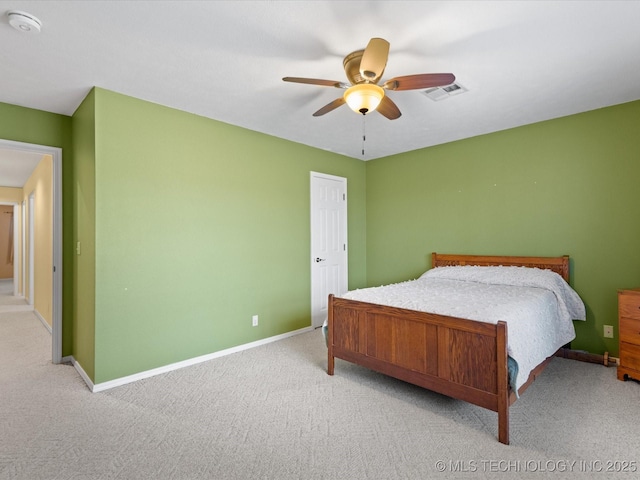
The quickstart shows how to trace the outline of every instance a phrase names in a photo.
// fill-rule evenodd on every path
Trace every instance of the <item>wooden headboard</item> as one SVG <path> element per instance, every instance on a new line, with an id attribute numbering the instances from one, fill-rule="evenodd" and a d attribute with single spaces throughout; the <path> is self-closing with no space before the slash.
<path id="1" fill-rule="evenodd" d="M 569 255 L 558 257 L 538 257 L 516 256 L 492 256 L 470 255 L 444 254 L 440 254 L 432 252 L 432 267 L 473 265 L 480 266 L 517 266 L 536 267 L 542 269 L 548 269 L 557 273 L 563 277 L 568 284 L 569 281 Z"/>

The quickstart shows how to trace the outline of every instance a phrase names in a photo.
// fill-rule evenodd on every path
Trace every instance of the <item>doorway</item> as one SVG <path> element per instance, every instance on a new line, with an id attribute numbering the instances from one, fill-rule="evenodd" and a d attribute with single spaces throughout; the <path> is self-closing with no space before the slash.
<path id="1" fill-rule="evenodd" d="M 6 280 L 14 277 L 14 232 L 14 206 L 0 204 L 0 280 Z"/>
<path id="2" fill-rule="evenodd" d="M 20 217 L 20 208 L 17 202 L 7 203 L 4 196 L 0 201 L 0 313 L 33 310 L 33 306 L 28 305 L 26 300 L 22 294 L 18 267 L 21 262 L 22 251 L 18 244 L 21 230 Z"/>
<path id="3" fill-rule="evenodd" d="M 340 295 L 346 293 L 348 288 L 347 255 L 347 178 L 339 177 L 315 172 L 311 172 L 311 299 L 311 319 L 312 327 L 316 328 L 321 326 L 327 317 L 328 309 L 328 294 Z"/>
<path id="4" fill-rule="evenodd" d="M 39 154 L 43 156 L 50 155 L 52 159 L 52 183 L 51 187 L 52 209 L 52 256 L 52 266 L 51 270 L 52 280 L 51 318 L 52 326 L 52 363 L 61 363 L 62 359 L 62 149 L 60 148 L 26 143 L 0 139 L 0 150 Z M 23 213 L 26 208 L 22 208 Z"/>

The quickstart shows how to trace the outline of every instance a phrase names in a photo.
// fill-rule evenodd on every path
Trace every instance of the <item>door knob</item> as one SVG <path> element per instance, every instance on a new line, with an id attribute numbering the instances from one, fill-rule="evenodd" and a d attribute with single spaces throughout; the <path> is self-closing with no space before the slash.
<path id="1" fill-rule="evenodd" d="M 316 263 L 321 262 L 326 260 L 327 259 L 322 259 L 318 257 L 316 257 L 315 261 Z"/>

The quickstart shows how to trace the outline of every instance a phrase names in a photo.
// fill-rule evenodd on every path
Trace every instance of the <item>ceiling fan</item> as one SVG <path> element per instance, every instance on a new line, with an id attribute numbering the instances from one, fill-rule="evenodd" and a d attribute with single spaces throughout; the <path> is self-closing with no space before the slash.
<path id="1" fill-rule="evenodd" d="M 326 105 L 315 112 L 312 116 L 321 116 L 347 103 L 356 112 L 365 115 L 371 111 L 376 110 L 388 119 L 393 120 L 401 117 L 401 112 L 395 103 L 385 94 L 385 90 L 391 90 L 396 91 L 421 89 L 449 85 L 455 81 L 455 76 L 450 73 L 419 74 L 395 77 L 385 82 L 380 86 L 378 84 L 384 72 L 389 54 L 389 42 L 381 38 L 372 38 L 365 49 L 355 51 L 347 55 L 343 61 L 344 70 L 350 83 L 346 83 L 338 81 L 296 77 L 284 77 L 282 81 L 308 84 L 346 89 L 344 95 Z"/>

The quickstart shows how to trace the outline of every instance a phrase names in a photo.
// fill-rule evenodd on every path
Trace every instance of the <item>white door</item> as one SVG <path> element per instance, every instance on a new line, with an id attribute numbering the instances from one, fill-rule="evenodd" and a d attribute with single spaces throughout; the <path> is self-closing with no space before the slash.
<path id="1" fill-rule="evenodd" d="M 347 219 L 346 178 L 311 172 L 311 307 L 312 327 L 321 327 L 327 316 L 328 295 L 332 293 L 338 295 L 345 293 L 348 287 L 347 280 Z"/>

